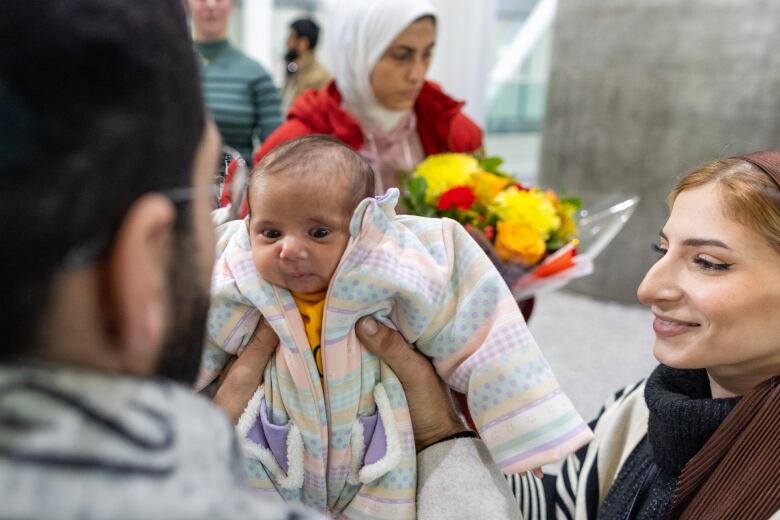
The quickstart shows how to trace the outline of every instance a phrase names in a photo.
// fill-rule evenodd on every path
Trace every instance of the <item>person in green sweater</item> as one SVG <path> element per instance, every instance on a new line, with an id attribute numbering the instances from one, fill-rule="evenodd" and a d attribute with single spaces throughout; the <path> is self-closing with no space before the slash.
<path id="1" fill-rule="evenodd" d="M 201 70 L 204 96 L 208 107 L 219 129 L 225 144 L 235 149 L 248 161 L 251 156 L 251 151 L 281 124 L 281 101 L 279 92 L 265 68 L 228 42 L 228 23 L 234 0 L 187 0 L 195 35 L 195 47 L 201 61 Z"/>

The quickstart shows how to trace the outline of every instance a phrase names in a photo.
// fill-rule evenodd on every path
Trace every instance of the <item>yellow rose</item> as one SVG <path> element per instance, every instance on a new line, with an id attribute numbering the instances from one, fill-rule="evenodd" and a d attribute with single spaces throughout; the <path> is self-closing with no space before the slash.
<path id="1" fill-rule="evenodd" d="M 545 197 L 556 207 L 559 203 L 559 199 L 557 195 L 554 190 L 548 190 L 544 192 Z"/>
<path id="2" fill-rule="evenodd" d="M 546 250 L 545 241 L 534 229 L 526 224 L 510 222 L 498 222 L 495 246 L 496 252 L 503 261 L 516 262 L 527 266 L 531 266 L 537 263 L 543 256 Z"/>
<path id="3" fill-rule="evenodd" d="M 557 213 L 555 206 L 541 190 L 535 189 L 528 191 L 521 190 L 513 186 L 501 192 L 496 196 L 493 204 L 490 209 L 502 221 L 523 224 L 531 227 L 545 242 L 550 236 L 551 232 L 557 230 L 560 226 L 560 218 Z"/>
<path id="4" fill-rule="evenodd" d="M 563 202 L 559 206 L 559 213 L 561 220 L 561 224 L 558 233 L 563 241 L 569 241 L 577 236 L 577 226 L 575 218 L 575 214 L 577 213 L 578 209 L 575 205 Z"/>
<path id="5" fill-rule="evenodd" d="M 452 188 L 462 186 L 473 186 L 472 174 L 479 171 L 479 162 L 473 157 L 467 154 L 445 153 L 430 156 L 420 163 L 414 171 L 413 176 L 425 178 L 427 185 L 425 200 L 427 204 L 435 204 L 441 194 Z"/>
<path id="6" fill-rule="evenodd" d="M 484 204 L 489 204 L 494 198 L 498 194 L 512 182 L 513 180 L 487 172 L 478 172 L 472 175 L 474 186 L 474 190 L 478 201 Z"/>

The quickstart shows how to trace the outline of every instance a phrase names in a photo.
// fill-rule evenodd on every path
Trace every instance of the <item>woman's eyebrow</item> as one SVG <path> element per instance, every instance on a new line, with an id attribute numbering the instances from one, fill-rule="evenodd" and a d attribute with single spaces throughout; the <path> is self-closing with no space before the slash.
<path id="1" fill-rule="evenodd" d="M 719 240 L 714 239 L 694 238 L 690 238 L 683 241 L 683 246 L 712 246 L 722 248 L 727 250 L 731 250 L 726 244 Z"/>
<path id="2" fill-rule="evenodd" d="M 688 238 L 681 243 L 685 246 L 697 247 L 704 246 L 710 246 L 719 247 L 728 250 L 732 250 L 725 243 L 721 241 L 716 239 L 696 238 Z M 668 242 L 668 238 L 664 232 L 660 230 L 659 235 L 660 237 Z"/>

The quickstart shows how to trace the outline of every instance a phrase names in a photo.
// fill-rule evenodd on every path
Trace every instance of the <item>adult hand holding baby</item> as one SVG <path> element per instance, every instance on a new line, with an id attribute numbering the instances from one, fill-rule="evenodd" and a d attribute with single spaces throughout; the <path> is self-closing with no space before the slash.
<path id="1" fill-rule="evenodd" d="M 234 360 L 224 371 L 213 399 L 214 403 L 225 412 L 232 424 L 236 424 L 244 409 L 262 381 L 266 365 L 275 351 L 279 343 L 278 337 L 265 320 L 260 320 L 250 340 L 239 357 Z"/>
<path id="2" fill-rule="evenodd" d="M 419 451 L 439 441 L 467 430 L 456 413 L 448 391 L 428 360 L 410 347 L 399 333 L 378 323 L 370 317 L 360 319 L 356 327 L 357 336 L 366 348 L 390 366 L 401 382 L 407 398 L 414 432 L 416 447 Z M 262 380 L 265 367 L 279 344 L 278 337 L 267 323 L 262 319 L 245 349 L 224 372 L 213 400 L 228 416 L 232 423 L 236 423 Z"/>
<path id="3" fill-rule="evenodd" d="M 435 443 L 468 430 L 455 411 L 448 389 L 436 373 L 430 361 L 408 345 L 400 333 L 378 323 L 370 317 L 364 317 L 356 324 L 356 333 L 362 345 L 388 365 L 395 373 L 402 385 L 407 399 L 414 433 L 417 452 Z"/>

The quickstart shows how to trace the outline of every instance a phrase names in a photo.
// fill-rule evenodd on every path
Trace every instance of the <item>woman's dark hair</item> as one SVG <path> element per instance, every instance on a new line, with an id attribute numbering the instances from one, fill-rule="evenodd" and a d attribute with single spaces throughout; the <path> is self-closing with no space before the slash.
<path id="1" fill-rule="evenodd" d="M 205 125 L 197 66 L 181 0 L 3 0 L 0 19 L 0 173 L 3 182 L 0 192 L 0 270 L 5 303 L 0 323 L 1 361 L 35 347 L 37 325 L 48 302 L 52 280 L 69 251 L 104 235 L 110 240 L 128 207 L 144 193 L 192 185 L 191 164 Z"/>

